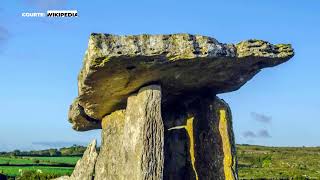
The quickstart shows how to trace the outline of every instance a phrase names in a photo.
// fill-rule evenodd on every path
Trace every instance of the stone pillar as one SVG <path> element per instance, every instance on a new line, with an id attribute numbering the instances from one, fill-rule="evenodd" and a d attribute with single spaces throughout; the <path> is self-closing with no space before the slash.
<path id="1" fill-rule="evenodd" d="M 163 123 L 161 115 L 161 90 L 160 86 L 155 85 L 151 85 L 146 87 L 141 88 L 137 94 L 133 94 L 128 98 L 126 110 L 122 110 L 116 111 L 109 115 L 103 118 L 102 125 L 102 144 L 96 165 L 95 175 L 95 179 L 100 180 L 125 180 L 129 179 L 136 180 L 158 180 L 163 179 L 163 140 L 164 134 Z"/>
<path id="2" fill-rule="evenodd" d="M 98 156 L 95 168 L 95 180 L 120 180 L 124 179 L 123 170 L 125 161 L 125 152 L 123 147 L 123 143 L 125 116 L 125 110 L 120 110 L 115 112 L 103 118 L 102 123 L 102 139 L 99 156 Z"/>
<path id="3" fill-rule="evenodd" d="M 236 158 L 236 154 L 234 138 L 232 127 L 231 114 L 229 107 L 224 101 L 216 97 L 211 98 L 207 97 L 192 97 L 195 99 L 188 101 L 182 101 L 179 103 L 166 106 L 163 111 L 165 131 L 165 144 L 164 151 L 165 155 L 164 172 L 164 179 L 174 180 L 199 179 L 230 180 L 234 180 L 238 179 L 237 175 Z"/>
<path id="4" fill-rule="evenodd" d="M 85 180 L 93 180 L 94 178 L 95 166 L 98 155 L 97 151 L 96 150 L 96 140 L 93 140 L 87 147 L 86 151 L 84 152 L 83 157 L 79 160 L 78 160 L 71 176 L 63 176 L 58 178 L 52 179 L 55 180 L 80 180 L 78 179 Z"/>

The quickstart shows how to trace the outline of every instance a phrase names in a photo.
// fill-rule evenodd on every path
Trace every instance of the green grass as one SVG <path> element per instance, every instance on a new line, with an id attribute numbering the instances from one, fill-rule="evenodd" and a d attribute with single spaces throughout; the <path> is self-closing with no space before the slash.
<path id="1" fill-rule="evenodd" d="M 16 156 L 8 157 L 1 157 L 0 155 L 0 164 L 35 164 L 35 160 L 39 160 L 39 163 L 44 164 L 57 164 L 62 163 L 66 164 L 75 165 L 76 163 L 81 157 L 28 157 L 30 156 L 22 157 L 14 157 Z"/>
<path id="2" fill-rule="evenodd" d="M 57 167 L 35 166 L 20 167 L 18 166 L 0 166 L 0 172 L 2 172 L 4 174 L 11 176 L 15 176 L 20 175 L 19 170 L 20 169 L 24 171 L 35 170 L 40 170 L 44 173 L 51 173 L 59 175 L 70 175 L 72 172 L 74 168 L 70 167 Z"/>
<path id="3" fill-rule="evenodd" d="M 298 148 L 294 147 L 273 147 L 251 146 L 237 146 L 237 150 L 239 173 L 239 177 L 244 179 L 273 178 L 283 179 L 287 179 L 291 177 L 300 177 L 306 179 L 302 177 L 308 177 L 314 179 L 320 179 L 320 147 L 302 147 Z"/>
<path id="4" fill-rule="evenodd" d="M 72 172 L 74 168 L 72 167 L 50 167 L 50 164 L 57 164 L 61 163 L 75 165 L 77 161 L 81 158 L 79 157 L 28 157 L 30 156 L 24 157 L 1 157 L 0 155 L 0 164 L 5 164 L 9 163 L 10 164 L 14 166 L 11 166 L 0 166 L 0 172 L 9 176 L 15 176 L 20 175 L 19 170 L 20 169 L 24 171 L 36 170 L 40 170 L 44 173 L 46 173 L 55 174 L 60 176 L 65 175 L 70 175 Z M 39 160 L 40 165 L 41 164 L 48 164 L 48 166 L 32 166 L 36 164 L 34 160 Z M 13 165 L 23 165 L 21 164 L 27 165 L 29 166 L 15 166 Z"/>
<path id="5" fill-rule="evenodd" d="M 31 159 L 27 159 L 23 157 L 1 157 L 0 155 L 0 164 L 34 164 L 34 163 Z"/>
<path id="6" fill-rule="evenodd" d="M 320 179 L 320 147 L 301 147 L 297 148 L 293 147 L 273 147 L 251 146 L 237 145 L 238 169 L 240 179 L 288 179 L 292 178 L 299 179 Z M 0 166 L 0 172 L 11 176 L 15 176 L 19 174 L 19 169 L 26 170 L 35 170 L 39 169 L 46 173 L 52 173 L 60 176 L 65 175 L 71 175 L 73 168 L 71 167 L 49 167 L 50 164 L 57 164 L 62 163 L 75 165 L 77 161 L 80 157 L 0 157 L 0 164 L 9 162 L 11 164 L 26 164 L 31 166 Z M 39 160 L 39 163 L 44 164 L 48 164 L 48 166 L 32 166 L 35 162 L 35 160 Z"/>
<path id="7" fill-rule="evenodd" d="M 27 157 L 31 159 L 35 159 L 45 162 L 55 163 L 59 163 L 70 164 L 75 165 L 76 163 L 81 157 Z"/>

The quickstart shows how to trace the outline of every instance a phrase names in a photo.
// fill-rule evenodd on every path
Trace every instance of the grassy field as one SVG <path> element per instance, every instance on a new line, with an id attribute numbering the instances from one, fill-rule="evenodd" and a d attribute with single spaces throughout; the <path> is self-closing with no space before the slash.
<path id="1" fill-rule="evenodd" d="M 4 164 L 16 165 L 27 164 L 66 164 L 75 165 L 76 163 L 80 158 L 81 157 L 32 157 L 28 156 L 24 157 L 17 157 L 13 156 L 9 157 L 1 157 L 0 155 L 0 166 Z M 37 159 L 38 161 L 38 162 L 36 161 Z"/>
<path id="2" fill-rule="evenodd" d="M 80 158 L 81 157 L 28 157 L 31 159 L 35 159 L 39 160 L 43 162 L 56 163 L 60 163 L 71 164 L 75 165 L 76 163 Z"/>
<path id="3" fill-rule="evenodd" d="M 73 169 L 72 167 L 52 167 L 40 166 L 42 167 L 34 166 L 27 166 L 23 167 L 15 166 L 0 166 L 0 172 L 9 176 L 15 176 L 20 175 L 19 170 L 20 169 L 24 171 L 36 170 L 40 170 L 44 173 L 50 173 L 60 175 L 69 175 L 72 173 Z"/>
<path id="4" fill-rule="evenodd" d="M 0 157 L 0 172 L 9 176 L 15 176 L 20 175 L 19 169 L 21 171 L 40 170 L 44 173 L 47 173 L 61 175 L 69 175 L 73 172 L 73 167 L 64 167 L 63 168 L 64 164 L 69 164 L 74 166 L 76 163 L 80 158 L 81 157 L 28 157 L 30 156 L 24 157 L 16 157 L 13 156 L 9 157 Z M 62 167 L 52 167 L 52 165 L 59 165 L 60 163 Z M 6 165 L 9 164 L 10 166 Z M 38 165 L 41 164 L 41 166 Z M 39 161 L 34 161 L 37 160 Z"/>
<path id="5" fill-rule="evenodd" d="M 254 146 L 238 145 L 237 148 L 239 179 L 289 179 L 293 178 L 298 179 L 320 179 L 320 147 L 302 147 L 298 148 L 280 147 L 270 147 Z M 69 175 L 72 173 L 73 167 L 63 167 L 63 165 L 75 165 L 77 161 L 80 157 L 74 157 L 70 156 L 66 157 L 32 157 L 28 156 L 24 157 L 0 157 L 0 172 L 10 176 L 16 176 L 20 174 L 19 169 L 24 171 L 31 170 L 40 170 L 44 173 L 49 173 L 59 175 Z M 54 166 L 61 165 L 61 167 L 52 167 Z"/>
<path id="6" fill-rule="evenodd" d="M 31 160 L 33 159 L 28 159 L 21 157 L 22 158 L 18 157 L 20 158 L 8 157 L 0 157 L 0 164 L 33 164 L 35 163 Z"/>
<path id="7" fill-rule="evenodd" d="M 313 147 L 302 147 L 298 148 L 292 147 L 273 147 L 251 146 L 243 146 L 239 145 L 241 146 L 237 146 L 237 152 L 239 172 L 239 178 L 252 179 L 266 178 L 269 179 L 288 179 L 294 177 L 304 179 L 320 179 L 320 147 L 315 148 Z"/>

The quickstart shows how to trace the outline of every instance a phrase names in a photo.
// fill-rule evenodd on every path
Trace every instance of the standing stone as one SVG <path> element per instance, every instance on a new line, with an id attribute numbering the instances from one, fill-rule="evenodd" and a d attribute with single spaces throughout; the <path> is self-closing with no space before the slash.
<path id="1" fill-rule="evenodd" d="M 163 176 L 163 124 L 161 116 L 161 87 L 156 85 L 151 85 L 146 87 L 141 88 L 137 94 L 131 95 L 128 99 L 126 110 L 117 111 L 103 118 L 102 127 L 103 128 L 102 135 L 102 142 L 101 151 L 98 158 L 96 168 L 96 179 L 101 180 L 112 180 L 110 179 L 125 180 L 129 179 L 136 180 L 160 180 Z"/>
<path id="2" fill-rule="evenodd" d="M 195 135 L 197 148 L 196 149 L 196 166 L 200 179 L 230 180 L 234 180 L 238 179 L 237 174 L 236 154 L 236 150 L 234 136 L 232 126 L 232 118 L 230 109 L 228 104 L 216 97 L 216 98 L 212 100 L 208 99 L 201 99 L 199 106 L 199 111 L 195 115 Z"/>
<path id="3" fill-rule="evenodd" d="M 95 169 L 95 180 L 119 180 L 124 179 L 123 173 L 124 169 L 125 157 L 125 152 L 123 148 L 123 143 L 125 115 L 125 110 L 118 110 L 107 116 L 103 118 L 102 123 L 102 141 L 99 155 L 97 161 Z"/>
<path id="4" fill-rule="evenodd" d="M 216 97 L 211 98 L 207 96 L 208 97 L 192 97 L 193 100 L 167 106 L 165 109 L 164 121 L 165 119 L 165 145 L 164 149 L 165 153 L 164 174 L 164 179 L 172 179 L 176 180 L 193 179 L 235 180 L 237 179 L 236 154 L 234 138 L 231 119 L 231 113 L 227 104 L 222 100 Z"/>
<path id="5" fill-rule="evenodd" d="M 93 140 L 88 146 L 82 158 L 83 159 L 78 160 L 78 161 L 72 174 L 70 177 L 70 180 L 80 180 L 78 179 L 85 180 L 92 180 L 94 175 L 94 169 L 98 154 L 96 150 L 96 140 Z"/>
<path id="6" fill-rule="evenodd" d="M 66 176 L 64 176 L 54 179 L 57 180 L 90 180 L 94 179 L 94 170 L 98 154 L 96 150 L 96 140 L 93 140 L 88 146 L 81 159 L 77 162 L 74 170 L 71 176 L 70 177 Z"/>

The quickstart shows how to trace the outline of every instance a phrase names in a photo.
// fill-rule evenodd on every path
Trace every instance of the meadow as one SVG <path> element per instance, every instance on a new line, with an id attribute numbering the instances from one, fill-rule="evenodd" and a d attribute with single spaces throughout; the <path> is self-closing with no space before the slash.
<path id="1" fill-rule="evenodd" d="M 75 165 L 76 163 L 80 158 L 79 156 L 72 157 L 72 156 L 70 157 L 67 156 L 63 157 L 27 157 L 33 160 L 38 160 L 43 162 L 52 163 L 59 163 L 70 164 Z"/>
<path id="2" fill-rule="evenodd" d="M 254 146 L 250 146 L 238 145 L 237 150 L 239 177 L 243 179 L 292 179 L 290 178 L 299 179 L 320 179 L 320 147 L 274 147 Z"/>
<path id="3" fill-rule="evenodd" d="M 246 145 L 237 145 L 238 171 L 240 179 L 320 179 L 320 147 L 270 147 Z M 64 175 L 69 175 L 71 174 L 76 163 L 82 156 L 59 156 L 55 157 L 45 156 L 24 156 L 0 155 L 0 173 L 13 177 L 21 175 L 21 172 L 33 171 L 34 172 L 40 171 L 45 174 L 50 174 L 50 177 L 56 177 Z"/>
<path id="4" fill-rule="evenodd" d="M 25 157 L 15 157 L 17 156 L 3 157 L 4 156 L 0 157 L 0 173 L 5 174 L 5 175 L 14 177 L 15 176 L 21 175 L 21 172 L 31 171 L 35 171 L 39 170 L 43 173 L 49 174 L 53 174 L 59 176 L 66 175 L 70 175 L 72 172 L 76 163 L 81 157 L 77 156 L 77 157 L 32 157 L 29 156 Z"/>
<path id="5" fill-rule="evenodd" d="M 19 171 L 19 170 L 26 171 L 34 171 L 41 170 L 42 173 L 53 174 L 57 175 L 58 176 L 69 175 L 72 173 L 73 169 L 73 167 L 59 167 L 41 166 L 42 167 L 36 166 L 25 166 L 21 167 L 17 166 L 1 166 L 0 168 L 0 172 L 1 172 L 6 175 L 11 176 L 17 176 L 21 174 Z"/>

